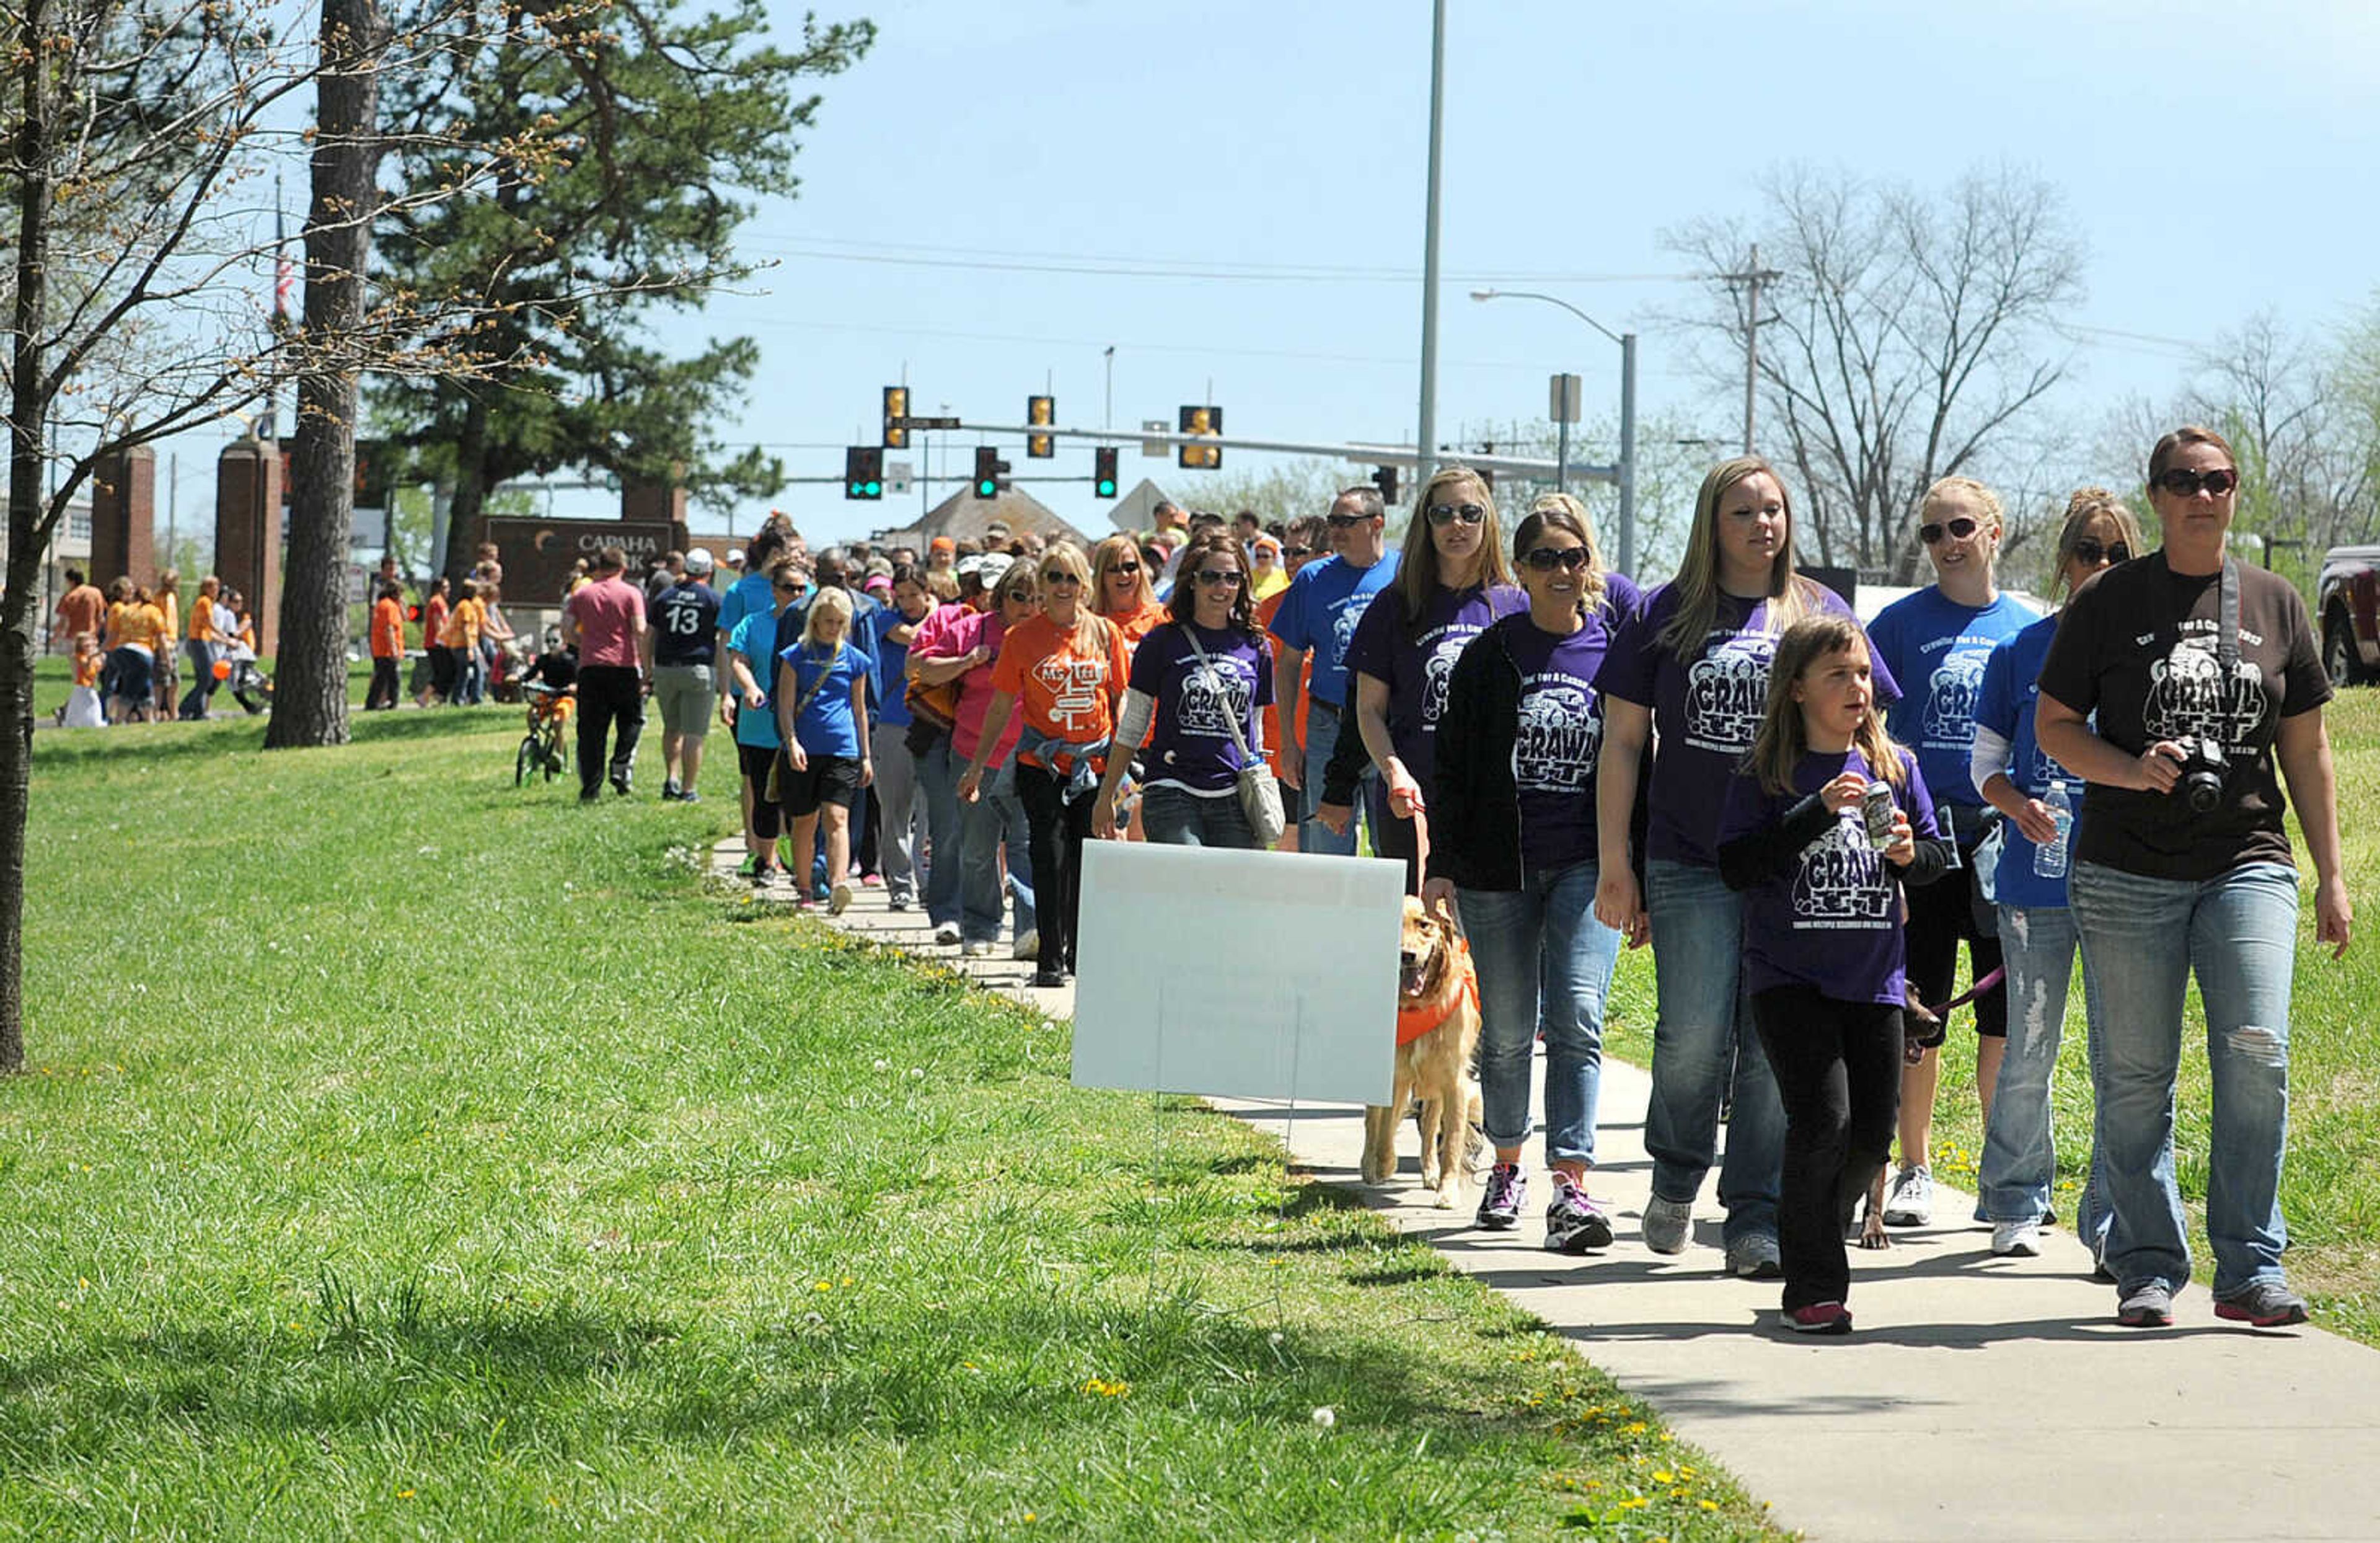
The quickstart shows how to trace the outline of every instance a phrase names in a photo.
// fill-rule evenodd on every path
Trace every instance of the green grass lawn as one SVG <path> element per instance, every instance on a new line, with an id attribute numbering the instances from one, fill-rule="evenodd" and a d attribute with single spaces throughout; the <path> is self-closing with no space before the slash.
<path id="1" fill-rule="evenodd" d="M 708 804 L 577 803 L 569 783 L 513 789 L 511 715 L 409 712 L 363 718 L 343 750 L 263 754 L 254 722 L 38 736 L 26 928 L 30 1074 L 0 1087 L 0 1534 L 30 1537 L 982 1536 L 1183 1537 L 1738 1537 L 1762 1534 L 1761 1508 L 1538 1325 L 1334 1192 L 1288 1176 L 1273 1136 L 1187 1102 L 1073 1090 L 1066 1030 L 906 960 L 841 944 L 822 927 L 703 886 L 697 852 L 734 817 L 722 757 Z"/>
<path id="2" fill-rule="evenodd" d="M 34 674 L 33 711 L 38 721 L 51 721 L 67 700 L 72 678 L 72 660 L 61 655 L 43 655 L 36 660 Z M 365 699 L 372 670 L 370 660 L 349 662 L 347 667 L 350 705 L 359 709 Z M 212 710 L 219 714 L 237 713 L 242 710 L 226 687 L 215 692 Z M 177 688 L 187 692 L 191 683 L 188 676 L 188 661 L 177 661 L 182 674 Z M 268 658 L 261 662 L 269 675 L 273 661 Z"/>
<path id="3" fill-rule="evenodd" d="M 2303 894 L 2291 1023 L 2291 1128 L 2281 1201 L 2292 1239 L 2287 1264 L 2294 1285 L 2311 1297 L 2325 1326 L 2380 1345 L 2380 690 L 2342 692 L 2326 712 L 2338 769 L 2346 872 L 2357 914 L 2357 938 L 2343 962 L 2313 946 L 2312 866 L 2298 844 Z M 2211 1111 L 2204 1023 L 2194 985 L 2190 993 L 2178 1114 L 2177 1161 L 2183 1189 L 2194 1209 L 2192 1245 L 2201 1282 L 2212 1279 L 2203 1213 Z M 1933 1145 L 1937 1173 L 1973 1193 L 1982 1142 L 1971 1015 L 1961 1013 L 1946 1048 Z M 2073 1215 L 2072 1197 L 2087 1169 L 2092 1112 L 2080 972 L 2073 983 L 2053 1091 L 2062 1216 Z M 1613 1054 L 1648 1064 L 1655 1002 L 1651 955 L 1641 951 L 1623 954 L 1611 994 L 1609 1042 Z M 1956 1221 L 1937 1208 L 1937 1223 Z"/>

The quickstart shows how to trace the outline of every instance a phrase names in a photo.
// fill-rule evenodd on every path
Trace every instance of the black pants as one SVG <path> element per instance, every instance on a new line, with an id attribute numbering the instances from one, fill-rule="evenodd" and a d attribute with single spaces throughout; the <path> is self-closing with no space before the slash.
<path id="1" fill-rule="evenodd" d="M 779 837 L 782 826 L 780 803 L 767 795 L 771 769 L 781 752 L 775 747 L 749 746 L 739 743 L 736 747 L 741 775 L 752 794 L 752 833 L 755 839 L 774 841 Z"/>
<path id="2" fill-rule="evenodd" d="M 579 700 L 577 747 L 582 796 L 598 794 L 606 768 L 605 739 L 616 722 L 617 731 L 609 759 L 609 772 L 615 781 L 626 783 L 645 718 L 639 670 L 630 666 L 582 665 L 578 674 L 577 692 Z"/>
<path id="3" fill-rule="evenodd" d="M 1887 1160 L 1897 1117 L 1902 1063 L 1901 1009 L 1890 1004 L 1846 1002 L 1823 996 L 1815 989 L 1794 984 L 1756 992 L 1752 1002 L 1757 1032 L 1772 1068 L 1786 1118 L 1779 1201 L 1779 1241 L 1784 1275 L 1783 1307 L 1788 1310 L 1848 1297 L 1850 1268 L 1843 1240 L 1855 1205 Z"/>
<path id="4" fill-rule="evenodd" d="M 1075 969 L 1075 939 L 1078 921 L 1083 846 L 1089 835 L 1096 796 L 1087 794 L 1069 804 L 1062 799 L 1066 778 L 1020 759 L 1016 768 L 1017 796 L 1026 817 L 1038 933 L 1038 965 L 1043 969 Z"/>
<path id="5" fill-rule="evenodd" d="M 1968 942 L 1972 978 L 1979 979 L 2002 966 L 2002 951 L 1996 937 L 1985 935 L 1979 925 L 1972 848 L 1961 848 L 1962 870 L 1947 874 L 1935 883 L 1907 889 L 1909 917 L 1906 929 L 1906 972 L 1927 1006 L 1937 1007 L 1953 995 L 1959 943 Z M 1996 988 L 1974 1002 L 1976 1033 L 1983 1038 L 2007 1038 L 2006 991 Z"/>
<path id="6" fill-rule="evenodd" d="M 367 711 L 395 709 L 400 693 L 399 661 L 394 658 L 375 656 L 372 662 L 372 674 L 364 708 Z"/>

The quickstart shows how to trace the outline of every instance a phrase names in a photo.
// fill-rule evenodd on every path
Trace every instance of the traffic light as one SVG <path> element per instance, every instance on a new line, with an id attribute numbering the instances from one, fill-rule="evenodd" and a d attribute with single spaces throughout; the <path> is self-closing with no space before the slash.
<path id="1" fill-rule="evenodd" d="M 999 458 L 998 450 L 990 446 L 978 446 L 975 453 L 974 496 L 978 500 L 989 501 L 996 499 L 1008 485 L 1002 474 L 1011 469 L 1010 464 Z"/>
<path id="2" fill-rule="evenodd" d="M 846 500 L 880 500 L 883 493 L 883 453 L 880 447 L 856 446 L 847 448 L 844 478 Z"/>
<path id="3" fill-rule="evenodd" d="M 1179 429 L 1182 433 L 1199 435 L 1220 435 L 1222 429 L 1222 411 L 1220 407 L 1210 405 L 1197 406 L 1184 405 L 1179 407 Z M 1178 446 L 1177 465 L 1181 468 L 1212 469 L 1220 467 L 1221 451 L 1220 446 L 1185 444 Z"/>
<path id="4" fill-rule="evenodd" d="M 1097 498 L 1111 499 L 1117 497 L 1119 486 L 1118 468 L 1119 451 L 1115 446 L 1102 446 L 1095 449 L 1094 493 Z"/>
<path id="5" fill-rule="evenodd" d="M 908 389 L 904 385 L 891 385 L 882 388 L 882 409 L 883 420 L 881 447 L 892 449 L 906 448 L 908 444 L 908 429 L 898 421 L 905 418 L 909 411 Z"/>
<path id="6" fill-rule="evenodd" d="M 1054 396 L 1046 395 L 1029 396 L 1026 421 L 1031 428 L 1049 428 L 1054 426 Z M 1050 458 L 1054 456 L 1054 437 L 1045 433 L 1028 433 L 1026 440 L 1026 455 L 1032 458 Z"/>
<path id="7" fill-rule="evenodd" d="M 1397 502 L 1398 487 L 1398 469 L 1392 466 L 1380 466 L 1376 468 L 1371 480 L 1378 490 L 1385 506 L 1394 507 Z"/>

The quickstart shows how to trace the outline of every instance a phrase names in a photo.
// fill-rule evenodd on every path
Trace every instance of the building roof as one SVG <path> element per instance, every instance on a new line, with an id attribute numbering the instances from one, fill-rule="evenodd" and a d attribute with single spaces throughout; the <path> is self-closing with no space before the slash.
<path id="1" fill-rule="evenodd" d="M 879 546 L 909 545 L 922 550 L 933 538 L 945 535 L 955 541 L 984 541 L 987 527 L 995 521 L 1004 524 L 1013 535 L 1033 529 L 1048 539 L 1064 539 L 1088 551 L 1094 541 L 1030 495 L 1012 488 L 994 500 L 978 500 L 969 489 L 962 489 L 908 527 L 882 531 L 870 539 Z"/>

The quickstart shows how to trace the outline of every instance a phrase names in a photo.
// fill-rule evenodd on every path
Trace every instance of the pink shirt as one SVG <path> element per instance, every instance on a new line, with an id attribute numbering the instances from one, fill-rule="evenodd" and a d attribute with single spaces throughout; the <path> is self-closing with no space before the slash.
<path id="1" fill-rule="evenodd" d="M 575 619 L 579 629 L 580 666 L 637 668 L 639 664 L 638 638 L 645 614 L 644 598 L 640 590 L 616 576 L 586 583 L 565 601 L 565 613 Z"/>
<path id="2" fill-rule="evenodd" d="M 996 659 L 1005 627 L 997 612 L 977 613 L 963 605 L 949 605 L 939 608 L 920 624 L 910 646 L 911 657 L 949 659 L 964 656 L 980 644 L 989 644 Z M 995 693 L 990 662 L 969 670 L 961 678 L 953 738 L 953 751 L 963 759 L 971 759 L 978 747 L 986 711 Z M 997 767 L 1013 752 L 1022 734 L 1024 713 L 1014 711 L 994 756 L 987 759 L 987 766 Z"/>

